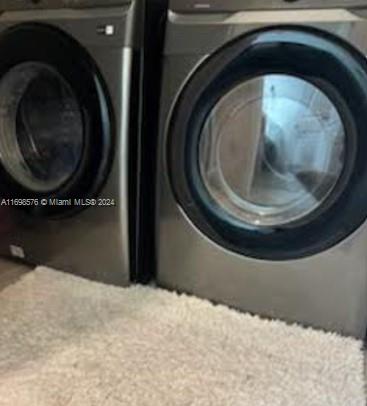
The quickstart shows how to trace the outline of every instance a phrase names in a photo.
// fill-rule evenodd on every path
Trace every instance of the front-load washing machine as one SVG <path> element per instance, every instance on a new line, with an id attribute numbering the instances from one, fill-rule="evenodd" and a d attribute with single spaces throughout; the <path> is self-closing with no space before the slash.
<path id="1" fill-rule="evenodd" d="M 130 189 L 135 181 L 133 167 L 137 133 L 137 101 L 133 99 L 139 92 L 140 74 L 138 57 L 141 25 L 137 24 L 139 13 L 138 3 L 130 0 L 48 0 L 34 1 L 0 1 L 0 255 L 16 257 L 32 264 L 42 264 L 104 282 L 127 285 L 131 278 L 131 234 L 135 227 L 130 214 L 135 198 Z"/>
<path id="2" fill-rule="evenodd" d="M 160 129 L 157 226 L 158 282 L 162 286 L 196 295 L 248 312 L 360 337 L 365 336 L 367 316 L 367 99 L 367 1 L 287 1 L 188 0 L 171 0 L 165 42 Z"/>

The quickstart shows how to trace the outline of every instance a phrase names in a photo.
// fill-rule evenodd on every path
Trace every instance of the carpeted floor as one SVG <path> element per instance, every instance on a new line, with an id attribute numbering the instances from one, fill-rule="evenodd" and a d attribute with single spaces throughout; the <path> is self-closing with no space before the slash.
<path id="1" fill-rule="evenodd" d="M 43 268 L 7 279 L 0 285 L 0 406 L 107 406 L 117 405 L 142 406 L 266 406 L 365 406 L 362 344 L 354 340 L 275 322 L 265 321 L 196 299 L 150 288 L 136 287 L 125 289 L 106 286 Z"/>

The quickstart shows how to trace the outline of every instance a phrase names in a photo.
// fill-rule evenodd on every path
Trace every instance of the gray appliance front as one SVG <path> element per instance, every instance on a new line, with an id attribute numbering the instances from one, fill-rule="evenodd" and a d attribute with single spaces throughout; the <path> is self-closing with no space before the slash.
<path id="1" fill-rule="evenodd" d="M 88 207 L 74 215 L 68 215 L 53 219 L 30 215 L 22 209 L 1 207 L 2 226 L 0 232 L 0 253 L 4 256 L 14 256 L 32 264 L 42 264 L 107 283 L 127 285 L 130 279 L 129 244 L 129 214 L 128 175 L 129 109 L 133 46 L 128 30 L 129 22 L 132 17 L 132 8 L 126 5 L 114 8 L 79 10 L 65 9 L 38 11 L 23 11 L 5 12 L 0 17 L 0 33 L 11 27 L 30 22 L 57 28 L 70 36 L 89 52 L 97 66 L 105 84 L 109 96 L 114 119 L 114 134 L 108 134 L 114 139 L 112 165 L 102 189 L 98 195 L 99 206 Z M 100 30 L 113 26 L 113 36 Z"/>
<path id="2" fill-rule="evenodd" d="M 177 14 L 171 12 L 167 33 L 164 61 L 164 77 L 161 114 L 159 160 L 157 231 L 158 251 L 158 283 L 162 286 L 190 293 L 249 312 L 293 322 L 360 337 L 365 337 L 367 318 L 367 228 L 364 224 L 345 240 L 323 252 L 297 259 L 277 261 L 250 258 L 230 251 L 215 242 L 194 225 L 174 196 L 169 177 L 175 177 L 174 173 L 168 174 L 167 155 L 168 119 L 184 85 L 196 68 L 212 53 L 231 40 L 256 29 L 282 24 L 314 27 L 334 34 L 348 41 L 366 55 L 367 49 L 367 21 L 363 16 L 363 10 L 357 13 L 339 9 L 332 10 L 278 11 L 216 14 Z"/>

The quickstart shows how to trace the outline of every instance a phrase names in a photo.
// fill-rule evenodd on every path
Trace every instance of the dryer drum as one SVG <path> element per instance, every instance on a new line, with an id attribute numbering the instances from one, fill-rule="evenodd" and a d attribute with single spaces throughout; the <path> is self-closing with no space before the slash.
<path id="1" fill-rule="evenodd" d="M 305 257 L 325 250 L 343 240 L 362 224 L 367 216 L 367 162 L 365 158 L 367 147 L 367 65 L 363 56 L 349 44 L 335 36 L 316 29 L 291 26 L 280 26 L 250 33 L 229 43 L 203 62 L 189 78 L 175 105 L 168 130 L 167 159 L 171 184 L 177 201 L 195 225 L 213 241 L 234 252 L 259 259 L 283 260 Z"/>
<path id="2" fill-rule="evenodd" d="M 52 192 L 60 187 L 69 180 L 76 170 L 81 159 L 83 147 L 83 123 L 82 114 L 77 100 L 70 85 L 53 68 L 39 62 L 25 62 L 11 69 L 0 81 L 0 109 L 2 116 L 0 122 L 0 159 L 5 169 L 24 187 L 36 192 Z"/>

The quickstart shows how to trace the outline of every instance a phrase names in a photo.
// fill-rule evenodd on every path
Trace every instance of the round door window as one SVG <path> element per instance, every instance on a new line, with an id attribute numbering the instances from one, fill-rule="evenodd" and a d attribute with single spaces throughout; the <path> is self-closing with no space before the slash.
<path id="1" fill-rule="evenodd" d="M 63 77 L 53 68 L 46 64 L 37 62 L 26 62 L 16 66 L 3 76 L 0 82 L 0 159 L 3 166 L 10 176 L 20 185 L 30 191 L 38 193 L 47 193 L 54 192 L 65 184 L 73 175 L 77 169 L 83 153 L 83 116 L 77 100 L 71 87 Z"/>
<path id="2" fill-rule="evenodd" d="M 175 200 L 193 224 L 212 241 L 233 252 L 259 259 L 282 260 L 295 259 L 317 254 L 333 246 L 344 239 L 364 223 L 367 217 L 367 166 L 366 162 L 367 138 L 367 65 L 364 55 L 339 38 L 318 29 L 279 26 L 252 32 L 228 43 L 208 57 L 193 72 L 180 93 L 173 108 L 167 136 L 167 163 L 169 180 Z"/>
<path id="3" fill-rule="evenodd" d="M 251 226 L 275 226 L 290 223 L 308 215 L 319 207 L 332 192 L 344 169 L 346 135 L 342 120 L 333 103 L 321 90 L 311 83 L 300 78 L 284 74 L 268 74 L 251 79 L 236 86 L 222 97 L 208 115 L 199 138 L 199 166 L 204 185 L 216 204 L 236 219 Z"/>

